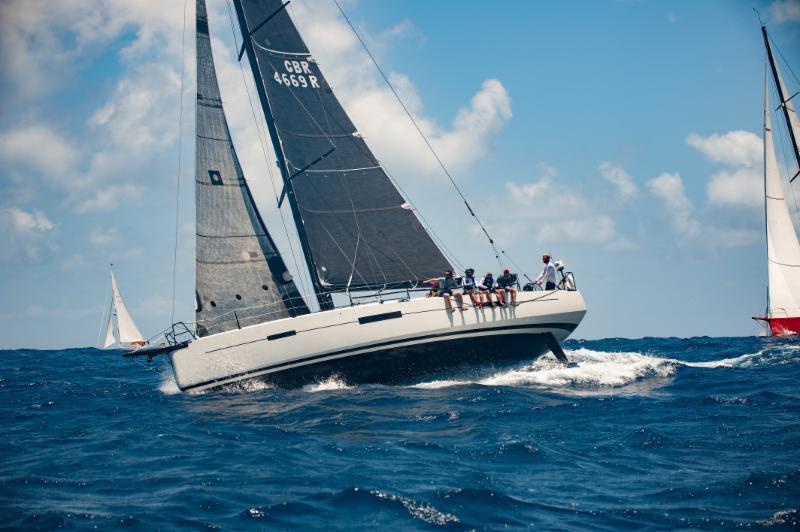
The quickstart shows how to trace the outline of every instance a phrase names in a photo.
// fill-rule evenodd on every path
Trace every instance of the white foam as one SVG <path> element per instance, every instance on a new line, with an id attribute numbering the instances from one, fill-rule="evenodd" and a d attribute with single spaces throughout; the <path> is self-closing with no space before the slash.
<path id="1" fill-rule="evenodd" d="M 496 373 L 482 378 L 471 380 L 467 379 L 437 380 L 415 384 L 415 388 L 432 389 L 471 384 L 491 386 L 540 386 L 571 390 L 577 392 L 594 390 L 604 392 L 623 389 L 630 390 L 640 383 L 652 381 L 656 387 L 661 385 L 681 367 L 712 368 L 724 368 L 747 367 L 766 362 L 783 363 L 787 351 L 794 351 L 800 348 L 795 346 L 784 346 L 779 349 L 772 348 L 768 354 L 766 350 L 730 358 L 703 362 L 687 362 L 675 359 L 655 356 L 634 352 L 605 352 L 582 348 L 566 351 L 570 364 L 566 366 L 558 362 L 549 352 L 528 366 Z"/>
<path id="2" fill-rule="evenodd" d="M 170 367 L 161 373 L 161 381 L 158 388 L 160 392 L 166 395 L 172 395 L 180 393 L 180 390 L 175 379 L 174 373 Z"/>
<path id="3" fill-rule="evenodd" d="M 354 386 L 349 385 L 338 376 L 332 376 L 327 379 L 314 384 L 310 384 L 303 387 L 303 391 L 310 392 L 332 391 L 337 390 L 351 389 Z"/>

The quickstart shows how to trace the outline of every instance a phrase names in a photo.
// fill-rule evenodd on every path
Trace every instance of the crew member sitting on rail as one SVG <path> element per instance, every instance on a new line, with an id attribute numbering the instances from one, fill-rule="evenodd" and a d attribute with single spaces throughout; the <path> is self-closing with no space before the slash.
<path id="1" fill-rule="evenodd" d="M 461 310 L 467 310 L 463 305 L 463 298 L 461 294 L 453 291 L 458 288 L 458 282 L 454 279 L 452 270 L 448 270 L 444 272 L 444 277 L 427 280 L 426 283 L 430 284 L 436 287 L 437 293 L 439 297 L 444 297 L 449 311 L 454 312 L 455 310 L 451 301 L 451 296 L 456 299 L 456 303 Z"/>
<path id="2" fill-rule="evenodd" d="M 485 305 L 492 306 L 492 299 L 491 295 L 495 289 L 495 281 L 491 272 L 487 272 L 481 280 L 478 285 L 479 292 L 483 298 L 484 295 L 486 299 Z M 497 302 L 499 306 L 505 306 L 498 298 Z"/>
<path id="3" fill-rule="evenodd" d="M 510 273 L 509 269 L 505 268 L 503 271 L 503 275 L 497 279 L 497 290 L 498 298 L 505 302 L 505 294 L 508 293 L 511 299 L 510 304 L 516 307 L 517 291 L 514 285 L 515 285 L 516 280 Z"/>
<path id="4" fill-rule="evenodd" d="M 556 283 L 556 269 L 550 254 L 548 253 L 544 253 L 542 259 L 544 267 L 540 275 L 534 283 L 538 286 L 541 286 L 542 282 L 545 281 L 545 290 L 555 290 L 557 286 Z"/>
<path id="5" fill-rule="evenodd" d="M 474 276 L 474 268 L 467 268 L 462 281 L 463 291 L 464 295 L 468 295 L 474 307 L 480 306 L 482 301 L 482 294 L 477 291 L 477 302 L 476 299 L 476 294 L 477 282 Z"/>

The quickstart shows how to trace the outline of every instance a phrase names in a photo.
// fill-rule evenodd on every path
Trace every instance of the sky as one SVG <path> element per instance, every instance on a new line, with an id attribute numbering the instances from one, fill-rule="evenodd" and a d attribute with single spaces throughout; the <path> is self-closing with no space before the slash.
<path id="1" fill-rule="evenodd" d="M 784 75 L 794 94 L 799 86 L 788 67 L 800 74 L 800 2 L 795 0 L 526 2 L 346 0 L 343 7 L 496 241 L 507 254 L 503 264 L 532 275 L 540 270 L 540 252 L 550 251 L 572 270 L 590 310 L 574 337 L 741 336 L 759 332 L 751 318 L 765 308 L 767 275 L 763 216 L 762 143 L 764 52 L 754 7 L 758 9 L 785 58 Z M 146 337 L 166 328 L 174 320 L 193 318 L 194 250 L 194 2 L 143 0 L 6 0 L 0 3 L 0 290 L 0 348 L 52 348 L 96 345 L 109 297 L 108 264 L 113 262 L 127 306 Z M 479 271 L 499 269 L 493 252 L 331 0 L 293 0 L 288 9 L 334 90 L 371 148 L 461 263 Z M 225 0 L 208 0 L 212 44 L 225 108 L 243 170 L 269 228 L 302 286 L 309 284 L 290 257 L 294 233 L 284 230 L 272 187 L 278 178 L 247 60 L 237 63 L 238 28 L 234 34 Z M 800 186 L 786 190 L 797 223 Z M 786 160 L 779 139 L 778 160 Z"/>

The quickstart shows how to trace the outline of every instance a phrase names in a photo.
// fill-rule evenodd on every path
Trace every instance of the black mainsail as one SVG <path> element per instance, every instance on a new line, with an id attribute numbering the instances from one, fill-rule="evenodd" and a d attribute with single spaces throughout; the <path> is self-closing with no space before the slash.
<path id="1" fill-rule="evenodd" d="M 330 304 L 323 293 L 336 290 L 370 290 L 414 286 L 424 279 L 440 275 L 450 265 L 362 138 L 337 99 L 297 30 L 281 0 L 234 0 L 247 53 L 284 180 L 284 184 L 314 285 L 323 308 Z"/>
<path id="2" fill-rule="evenodd" d="M 204 336 L 262 322 L 309 313 L 309 309 L 299 292 L 261 218 L 244 177 L 232 142 L 219 91 L 210 42 L 205 0 L 196 0 L 197 79 L 196 132 L 196 308 L 197 335 Z"/>

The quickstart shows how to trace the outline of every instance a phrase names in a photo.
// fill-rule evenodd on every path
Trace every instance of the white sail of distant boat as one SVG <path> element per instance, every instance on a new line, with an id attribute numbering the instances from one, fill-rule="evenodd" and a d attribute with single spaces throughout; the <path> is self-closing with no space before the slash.
<path id="1" fill-rule="evenodd" d="M 147 343 L 132 318 L 125 304 L 119 289 L 114 272 L 112 267 L 110 274 L 112 291 L 112 296 L 104 344 L 103 348 L 120 347 L 142 346 Z"/>
<path id="2" fill-rule="evenodd" d="M 786 200 L 773 140 L 773 134 L 770 113 L 769 86 L 765 79 L 764 112 L 764 178 L 766 231 L 768 263 L 768 303 L 766 316 L 754 318 L 766 322 L 773 336 L 785 336 L 800 333 L 800 245 Z M 780 107 L 786 123 L 795 159 L 800 167 L 800 154 L 797 147 L 797 139 L 800 133 L 797 116 L 776 62 L 772 52 L 766 29 L 762 24 L 762 30 L 768 59 L 772 72 L 777 94 L 781 102 Z M 796 172 L 790 179 L 790 183 L 798 176 Z"/>

